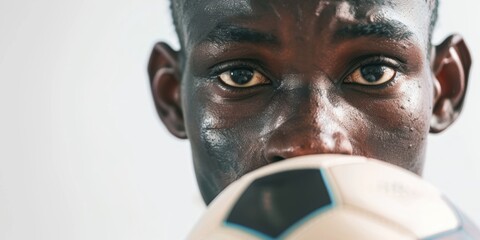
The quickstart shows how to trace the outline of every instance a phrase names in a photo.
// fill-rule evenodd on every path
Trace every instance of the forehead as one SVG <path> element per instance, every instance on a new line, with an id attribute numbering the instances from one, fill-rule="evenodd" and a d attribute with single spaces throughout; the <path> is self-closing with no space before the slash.
<path id="1" fill-rule="evenodd" d="M 177 0 L 178 21 L 180 25 L 179 30 L 185 46 L 193 46 L 207 36 L 210 31 L 222 24 L 236 24 L 252 26 L 266 26 L 271 30 L 275 28 L 285 28 L 285 21 L 294 22 L 298 27 L 307 22 L 316 22 L 319 28 L 324 28 L 334 22 L 341 22 L 347 24 L 359 23 L 389 20 L 401 23 L 416 37 L 418 42 L 428 43 L 427 38 L 429 30 L 429 22 L 430 10 L 425 0 L 305 0 L 301 1 L 295 0 Z"/>

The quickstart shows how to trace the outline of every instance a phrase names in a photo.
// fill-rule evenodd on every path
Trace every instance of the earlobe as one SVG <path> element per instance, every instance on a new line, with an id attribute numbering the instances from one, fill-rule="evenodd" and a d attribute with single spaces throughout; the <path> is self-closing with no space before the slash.
<path id="1" fill-rule="evenodd" d="M 183 113 L 181 105 L 180 84 L 180 73 L 178 67 L 178 53 L 170 48 L 166 43 L 157 43 L 154 48 L 151 55 L 148 67 L 148 71 L 150 79 L 152 93 L 157 111 L 160 118 L 170 132 L 175 136 L 183 139 L 187 138 L 184 122 Z"/>
<path id="2" fill-rule="evenodd" d="M 462 109 L 467 86 L 471 63 L 471 59 L 469 51 L 462 37 L 454 35 L 448 38 L 442 43 L 436 47 L 432 57 L 432 69 L 434 76 L 434 99 L 433 114 L 431 122 L 430 132 L 435 133 L 441 132 L 450 126 L 458 117 Z"/>

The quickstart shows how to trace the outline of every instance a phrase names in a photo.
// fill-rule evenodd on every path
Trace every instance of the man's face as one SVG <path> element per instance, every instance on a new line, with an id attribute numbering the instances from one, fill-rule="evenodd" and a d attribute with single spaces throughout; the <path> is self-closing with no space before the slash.
<path id="1" fill-rule="evenodd" d="M 361 155 L 386 161 L 420 174 L 422 170 L 434 99 L 432 73 L 428 57 L 430 12 L 429 5 L 422 0 L 334 0 L 330 1 L 308 0 L 209 0 L 205 1 L 186 1 L 181 18 L 185 60 L 182 71 L 181 99 L 187 135 L 191 142 L 195 170 L 202 195 L 207 203 L 229 184 L 243 175 L 262 166 L 298 155 L 330 153 Z"/>

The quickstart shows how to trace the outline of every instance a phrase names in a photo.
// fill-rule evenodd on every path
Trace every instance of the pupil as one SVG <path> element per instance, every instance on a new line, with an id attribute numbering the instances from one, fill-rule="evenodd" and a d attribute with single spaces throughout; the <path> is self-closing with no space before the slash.
<path id="1" fill-rule="evenodd" d="M 252 70 L 246 69 L 237 69 L 235 70 L 231 70 L 230 74 L 231 76 L 231 78 L 235 83 L 240 85 L 248 83 L 253 77 L 254 76 L 254 72 Z"/>
<path id="2" fill-rule="evenodd" d="M 373 65 L 371 66 L 366 66 L 361 68 L 361 73 L 363 78 L 367 81 L 371 83 L 375 82 L 381 79 L 385 72 L 385 67 L 383 66 L 377 66 Z"/>

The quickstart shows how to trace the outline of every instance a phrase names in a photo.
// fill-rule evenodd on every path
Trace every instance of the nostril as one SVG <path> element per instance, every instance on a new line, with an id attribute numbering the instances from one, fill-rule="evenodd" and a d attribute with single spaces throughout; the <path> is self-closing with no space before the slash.
<path id="1" fill-rule="evenodd" d="M 281 161 L 285 159 L 284 157 L 279 156 L 275 156 L 271 158 L 272 162 L 273 163 Z"/>
<path id="2" fill-rule="evenodd" d="M 353 154 L 353 147 L 349 139 L 346 134 L 339 130 L 331 130 L 324 132 L 318 131 L 320 130 L 302 128 L 300 131 L 285 133 L 281 131 L 275 133 L 271 136 L 266 145 L 264 151 L 264 158 L 267 163 L 273 163 L 300 156 L 316 154 L 342 154 L 349 155 Z"/>

